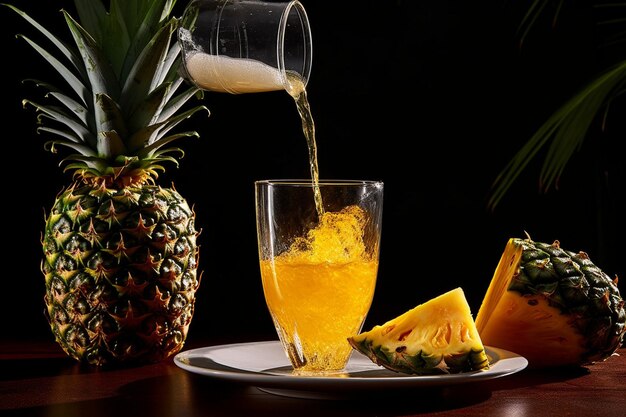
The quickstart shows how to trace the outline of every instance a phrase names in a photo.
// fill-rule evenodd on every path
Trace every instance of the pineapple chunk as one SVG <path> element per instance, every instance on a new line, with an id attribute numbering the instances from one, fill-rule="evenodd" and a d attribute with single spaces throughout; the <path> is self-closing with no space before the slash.
<path id="1" fill-rule="evenodd" d="M 377 364 L 394 371 L 408 374 L 449 373 L 488 369 L 489 361 L 472 316 L 462 288 L 456 288 L 412 309 L 382 325 L 378 325 L 369 331 L 347 338 L 352 347 L 368 357 Z"/>

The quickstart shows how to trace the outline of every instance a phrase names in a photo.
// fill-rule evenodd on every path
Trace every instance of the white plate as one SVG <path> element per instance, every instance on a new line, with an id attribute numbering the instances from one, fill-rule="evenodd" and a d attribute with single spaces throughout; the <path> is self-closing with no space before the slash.
<path id="1" fill-rule="evenodd" d="M 488 380 L 512 374 L 524 369 L 529 363 L 525 358 L 512 352 L 497 348 L 485 346 L 486 352 L 490 360 L 490 369 L 483 371 L 477 371 L 454 374 L 432 375 L 411 375 L 393 372 L 375 364 L 365 356 L 354 351 L 344 372 L 331 375 L 317 376 L 304 376 L 292 374 L 292 369 L 279 341 L 268 341 L 212 346 L 180 352 L 174 358 L 174 363 L 181 368 L 193 373 L 252 385 L 271 393 L 296 397 L 317 398 L 331 397 L 370 390 L 388 390 L 423 387 L 434 387 Z"/>

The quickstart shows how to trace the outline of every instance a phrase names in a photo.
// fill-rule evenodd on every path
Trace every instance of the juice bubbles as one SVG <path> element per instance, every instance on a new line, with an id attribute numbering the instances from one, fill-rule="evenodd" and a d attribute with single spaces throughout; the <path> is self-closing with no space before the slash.
<path id="1" fill-rule="evenodd" d="M 338 371 L 345 367 L 352 350 L 347 341 L 348 337 L 359 332 L 372 302 L 376 281 L 378 261 L 367 253 L 363 239 L 366 218 L 363 210 L 355 205 L 337 212 L 324 212 L 318 226 L 308 232 L 307 236 L 295 240 L 289 250 L 271 259 L 261 260 L 261 272 L 266 301 L 279 336 L 294 367 L 299 372 Z"/>

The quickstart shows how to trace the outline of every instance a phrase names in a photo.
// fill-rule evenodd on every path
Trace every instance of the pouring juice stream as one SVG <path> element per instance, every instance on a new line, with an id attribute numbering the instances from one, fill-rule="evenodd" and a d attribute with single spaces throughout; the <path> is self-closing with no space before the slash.
<path id="1" fill-rule="evenodd" d="M 217 56 L 199 52 L 187 58 L 186 67 L 190 76 L 198 86 L 207 90 L 235 94 L 285 90 L 294 100 L 302 121 L 302 128 L 307 144 L 309 156 L 310 169 L 316 207 L 320 219 L 324 212 L 321 194 L 319 188 L 319 171 L 317 159 L 317 149 L 315 135 L 315 126 L 307 95 L 304 81 L 300 75 L 291 71 L 286 72 L 287 79 L 285 84 L 281 72 L 269 65 L 255 60 Z"/>

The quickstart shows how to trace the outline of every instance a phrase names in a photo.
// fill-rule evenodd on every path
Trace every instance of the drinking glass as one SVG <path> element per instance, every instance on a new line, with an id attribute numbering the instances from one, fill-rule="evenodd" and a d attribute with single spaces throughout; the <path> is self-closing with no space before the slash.
<path id="1" fill-rule="evenodd" d="M 280 2 L 253 0 L 192 0 L 185 9 L 178 32 L 178 39 L 182 53 L 182 72 L 184 77 L 201 89 L 234 94 L 282 90 L 289 90 L 292 76 L 306 86 L 311 72 L 312 54 L 311 31 L 306 11 L 299 1 Z"/>
<path id="2" fill-rule="evenodd" d="M 345 367 L 353 350 L 346 339 L 360 332 L 373 299 L 377 277 L 381 231 L 383 196 L 383 183 L 378 181 L 342 180 L 264 180 L 255 182 L 257 233 L 261 276 L 265 299 L 279 338 L 295 372 L 301 375 L 315 375 L 341 372 Z"/>

